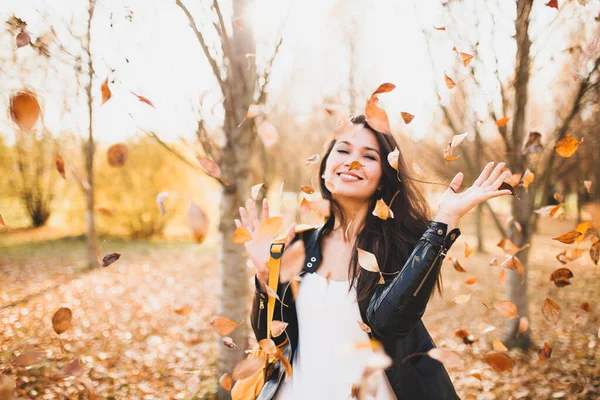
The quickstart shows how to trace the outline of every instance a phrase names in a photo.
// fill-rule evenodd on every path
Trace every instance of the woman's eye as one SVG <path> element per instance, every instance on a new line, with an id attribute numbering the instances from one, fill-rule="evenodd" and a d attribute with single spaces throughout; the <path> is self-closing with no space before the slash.
<path id="1" fill-rule="evenodd" d="M 370 155 L 366 155 L 365 157 L 372 160 L 376 160 L 376 158 L 374 156 Z"/>
<path id="2" fill-rule="evenodd" d="M 346 150 L 340 149 L 336 151 L 339 153 L 349 154 L 350 153 Z"/>

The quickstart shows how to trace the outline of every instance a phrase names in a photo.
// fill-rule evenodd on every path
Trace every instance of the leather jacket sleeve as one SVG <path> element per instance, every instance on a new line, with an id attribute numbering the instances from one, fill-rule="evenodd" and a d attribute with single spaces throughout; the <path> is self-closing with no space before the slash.
<path id="1" fill-rule="evenodd" d="M 406 336 L 422 317 L 435 285 L 442 263 L 447 251 L 461 233 L 457 227 L 446 235 L 447 224 L 437 221 L 429 221 L 426 230 L 414 248 L 400 272 L 393 279 L 378 287 L 370 300 L 367 310 L 367 318 L 370 328 L 378 335 L 383 338 L 402 338 Z"/>

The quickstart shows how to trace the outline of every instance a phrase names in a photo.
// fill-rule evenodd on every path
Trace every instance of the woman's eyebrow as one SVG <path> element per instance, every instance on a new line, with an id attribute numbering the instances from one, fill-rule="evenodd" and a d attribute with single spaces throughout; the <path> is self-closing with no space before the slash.
<path id="1" fill-rule="evenodd" d="M 362 147 L 367 150 L 370 150 L 376 152 L 378 155 L 379 153 L 379 151 L 377 149 L 367 146 Z M 353 145 L 349 142 L 347 141 L 341 141 L 337 143 L 340 144 L 344 144 Z"/>

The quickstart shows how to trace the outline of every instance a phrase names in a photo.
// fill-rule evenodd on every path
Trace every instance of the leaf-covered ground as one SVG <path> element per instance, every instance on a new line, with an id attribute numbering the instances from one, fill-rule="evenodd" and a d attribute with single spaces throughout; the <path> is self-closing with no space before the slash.
<path id="1" fill-rule="evenodd" d="M 122 258 L 108 268 L 87 272 L 83 270 L 84 242 L 82 238 L 48 239 L 42 236 L 32 243 L 23 243 L 16 232 L 0 236 L 0 364 L 0 374 L 9 374 L 16 380 L 17 394 L 22 398 L 50 399 L 59 398 L 170 399 L 213 398 L 217 385 L 215 362 L 217 346 L 223 345 L 210 326 L 217 292 L 216 249 L 214 241 L 200 245 L 188 243 L 106 241 L 102 253 L 119 252 Z M 448 254 L 457 258 L 468 273 L 457 272 L 449 261 L 444 264 L 444 296 L 434 296 L 424 320 L 437 346 L 455 351 L 466 362 L 463 370 L 448 369 L 462 399 L 596 399 L 600 397 L 600 314 L 600 272 L 595 268 L 586 251 L 581 258 L 566 265 L 574 274 L 571 285 L 558 288 L 549 279 L 551 273 L 562 265 L 554 258 L 560 251 L 574 247 L 550 239 L 575 228 L 573 221 L 543 223 L 544 232 L 533 239 L 529 280 L 530 318 L 535 349 L 526 354 L 514 349 L 507 352 L 517 363 L 512 370 L 503 374 L 495 373 L 484 360 L 495 339 L 502 339 L 505 319 L 499 312 L 485 306 L 506 298 L 504 285 L 499 282 L 500 266 L 488 266 L 492 258 L 502 259 L 502 250 L 496 246 L 499 238 L 493 231 L 486 239 L 487 254 L 464 255 L 464 242 L 475 245 L 472 227 L 461 222 L 462 234 Z M 52 314 L 61 307 L 69 307 L 73 312 L 72 327 L 58 337 L 52 327 Z M 560 305 L 560 320 L 554 325 L 542 316 L 541 306 L 547 296 Z M 37 349 L 42 352 L 41 358 L 29 366 L 15 365 L 15 358 L 24 351 Z M 83 366 L 74 378 L 62 376 L 62 369 L 77 357 Z M 550 360 L 541 364 L 536 351 L 547 341 L 553 349 Z M 467 346 L 455 333 L 463 328 L 478 341 Z M 454 297 L 471 293 L 468 303 L 455 304 Z M 590 312 L 580 309 L 582 302 L 589 302 Z M 464 282 L 473 276 L 477 282 L 469 286 Z M 589 250 L 590 243 L 587 239 L 581 247 Z"/>

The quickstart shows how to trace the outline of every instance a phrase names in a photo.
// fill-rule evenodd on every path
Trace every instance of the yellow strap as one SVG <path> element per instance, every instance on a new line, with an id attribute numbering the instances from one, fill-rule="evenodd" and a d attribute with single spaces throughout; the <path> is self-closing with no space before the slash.
<path id="1" fill-rule="evenodd" d="M 276 241 L 271 245 L 270 252 L 270 257 L 267 263 L 267 267 L 269 270 L 268 286 L 276 293 L 278 288 L 280 267 L 280 262 L 284 247 L 284 242 Z M 276 297 L 268 296 L 267 313 L 267 338 L 271 337 L 270 323 L 273 320 Z"/>

